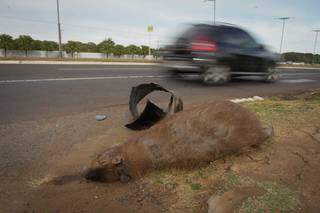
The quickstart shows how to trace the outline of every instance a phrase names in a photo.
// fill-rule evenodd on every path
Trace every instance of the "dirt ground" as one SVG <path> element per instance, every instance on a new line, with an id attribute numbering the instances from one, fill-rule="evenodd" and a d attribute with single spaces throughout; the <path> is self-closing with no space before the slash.
<path id="1" fill-rule="evenodd" d="M 102 113 L 110 115 L 105 121 L 99 122 L 95 121 L 94 116 L 99 112 L 92 112 L 55 119 L 17 123 L 0 127 L 2 140 L 14 144 L 14 152 L 5 154 L 19 156 L 15 162 L 7 162 L 5 169 L 1 169 L 0 194 L 0 212 L 208 212 L 207 200 L 213 195 L 221 198 L 238 196 L 236 192 L 250 192 L 238 202 L 231 203 L 226 199 L 221 199 L 220 206 L 228 205 L 228 211 L 243 212 L 320 212 L 320 188 L 320 92 L 308 92 L 304 93 L 283 95 L 256 102 L 249 102 L 242 104 L 255 112 L 266 126 L 272 126 L 274 130 L 274 137 L 259 147 L 249 149 L 241 153 L 234 154 L 213 162 L 206 166 L 189 171 L 183 170 L 157 171 L 137 180 L 125 184 L 119 183 L 100 183 L 88 182 L 78 178 L 77 174 L 84 170 L 93 157 L 106 148 L 118 143 L 123 143 L 133 132 L 126 129 L 122 126 L 126 121 L 126 106 L 111 108 Z M 63 177 L 61 181 L 54 184 L 49 182 L 53 177 Z M 30 148 L 22 148 L 19 144 L 30 140 Z M 31 159 L 23 155 L 27 152 Z"/>

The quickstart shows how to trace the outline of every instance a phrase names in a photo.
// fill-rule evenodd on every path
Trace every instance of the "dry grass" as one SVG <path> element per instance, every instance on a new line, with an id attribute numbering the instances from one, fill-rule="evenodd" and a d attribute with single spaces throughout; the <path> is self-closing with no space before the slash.
<path id="1" fill-rule="evenodd" d="M 273 212 L 292 211 L 300 206 L 299 193 L 287 186 L 274 182 L 263 181 L 241 176 L 230 169 L 233 163 L 242 159 L 240 155 L 232 155 L 213 162 L 210 165 L 189 171 L 180 171 L 176 170 L 157 172 L 152 173 L 142 181 L 151 184 L 152 187 L 159 188 L 165 188 L 175 194 L 175 201 L 170 204 L 167 209 L 170 212 L 192 211 L 190 212 L 206 212 L 207 207 L 206 202 L 209 197 L 214 194 L 222 194 L 227 191 L 246 185 L 255 185 L 264 188 L 266 192 L 265 195 L 255 198 L 250 198 L 244 202 L 239 211 L 244 212 Z M 305 98 L 288 101 L 275 97 L 268 99 L 264 101 L 243 103 L 243 105 L 256 113 L 262 121 L 264 125 L 273 126 L 275 133 L 275 137 L 257 150 L 251 150 L 259 155 L 263 155 L 270 150 L 267 149 L 281 138 L 290 135 L 293 130 L 300 127 L 319 123 L 320 117 L 320 92 L 316 92 Z"/>

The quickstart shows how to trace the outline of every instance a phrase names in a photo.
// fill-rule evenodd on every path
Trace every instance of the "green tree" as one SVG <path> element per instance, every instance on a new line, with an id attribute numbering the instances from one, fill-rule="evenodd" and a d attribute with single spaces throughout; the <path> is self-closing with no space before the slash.
<path id="1" fill-rule="evenodd" d="M 151 48 L 151 55 L 152 55 L 157 58 L 160 56 L 159 50 L 160 51 L 159 49 L 155 49 Z"/>
<path id="2" fill-rule="evenodd" d="M 304 53 L 292 52 L 282 53 L 282 58 L 286 61 L 298 62 L 311 63 L 319 63 L 320 57 L 319 55 L 315 55 L 311 53 Z"/>
<path id="3" fill-rule="evenodd" d="M 4 49 L 4 55 L 6 58 L 7 54 L 7 50 L 13 47 L 13 38 L 9 35 L 5 34 L 1 34 L 0 37 L 0 48 Z"/>
<path id="4" fill-rule="evenodd" d="M 67 44 L 64 45 L 64 48 L 67 53 L 71 53 L 72 57 L 73 58 L 74 58 L 74 54 L 75 52 L 79 52 L 81 49 L 82 43 L 77 41 L 68 41 Z"/>
<path id="5" fill-rule="evenodd" d="M 145 56 L 149 54 L 149 46 L 146 46 L 142 45 L 141 48 L 141 52 L 143 56 Z"/>
<path id="6" fill-rule="evenodd" d="M 79 49 L 78 52 L 88 52 L 88 47 L 86 43 L 78 42 L 77 44 L 79 45 Z"/>
<path id="7" fill-rule="evenodd" d="M 117 44 L 119 45 L 115 45 L 114 48 L 114 53 L 116 56 L 120 56 L 119 57 L 125 53 L 125 47 L 123 45 Z"/>
<path id="8" fill-rule="evenodd" d="M 58 43 L 54 42 L 55 41 L 50 41 L 44 40 L 43 42 L 42 40 L 41 50 L 46 51 L 46 57 L 48 57 L 48 51 L 55 51 L 59 49 L 59 47 Z"/>
<path id="9" fill-rule="evenodd" d="M 55 51 L 59 49 L 59 46 L 57 42 L 44 40 L 42 43 L 41 50 L 48 51 Z"/>
<path id="10" fill-rule="evenodd" d="M 34 40 L 32 43 L 32 50 L 41 50 L 42 48 L 42 41 L 38 40 Z"/>
<path id="11" fill-rule="evenodd" d="M 97 45 L 93 42 L 89 42 L 85 44 L 86 48 L 86 51 L 84 52 L 97 52 L 98 50 L 98 49 Z"/>
<path id="12" fill-rule="evenodd" d="M 20 50 L 24 50 L 25 52 L 25 56 L 29 55 L 28 54 L 28 50 L 31 50 L 33 46 L 33 41 L 34 41 L 31 36 L 25 35 L 21 35 L 16 39 L 14 41 L 16 48 Z"/>
<path id="13" fill-rule="evenodd" d="M 114 50 L 115 42 L 110 38 L 107 39 L 98 44 L 98 48 L 100 52 L 104 53 L 107 55 L 107 59 L 110 53 L 113 53 Z"/>
<path id="14" fill-rule="evenodd" d="M 135 45 L 130 45 L 126 47 L 125 50 L 126 54 L 130 54 L 132 57 L 132 59 L 134 55 L 141 55 L 141 51 L 140 47 L 139 47 Z"/>

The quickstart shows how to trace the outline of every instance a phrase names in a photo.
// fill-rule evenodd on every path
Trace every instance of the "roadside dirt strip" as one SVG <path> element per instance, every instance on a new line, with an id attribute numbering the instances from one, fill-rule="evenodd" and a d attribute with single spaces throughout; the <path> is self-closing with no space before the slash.
<path id="1" fill-rule="evenodd" d="M 255 113 L 265 126 L 273 126 L 274 136 L 260 146 L 246 149 L 240 153 L 224 157 L 207 165 L 200 165 L 192 169 L 169 169 L 162 171 L 155 171 L 127 184 L 117 183 L 99 183 L 87 181 L 73 176 L 67 176 L 54 184 L 50 183 L 53 178 L 77 173 L 86 169 L 83 165 L 88 165 L 95 156 L 111 146 L 124 143 L 127 139 L 135 134 L 123 126 L 127 121 L 128 106 L 111 107 L 100 110 L 53 118 L 28 121 L 16 121 L 10 124 L 1 124 L 0 129 L 1 140 L 0 147 L 0 179 L 0 209 L 4 212 L 190 212 L 208 212 L 208 199 L 216 203 L 209 203 L 212 208 L 227 209 L 243 212 L 319 212 L 320 190 L 319 186 L 320 172 L 320 92 L 310 91 L 296 94 L 285 94 L 259 101 L 240 103 L 246 108 Z M 97 122 L 94 117 L 98 114 L 107 114 L 107 119 Z M 186 102 L 186 110 L 203 103 Z"/>

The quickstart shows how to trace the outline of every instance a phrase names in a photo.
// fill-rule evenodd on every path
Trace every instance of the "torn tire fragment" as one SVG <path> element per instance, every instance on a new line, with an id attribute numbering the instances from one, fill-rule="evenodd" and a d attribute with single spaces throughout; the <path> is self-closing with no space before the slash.
<path id="1" fill-rule="evenodd" d="M 130 96 L 129 109 L 134 120 L 132 123 L 125 125 L 128 128 L 134 130 L 139 130 L 148 129 L 167 115 L 171 113 L 176 113 L 183 110 L 183 101 L 172 92 L 157 84 L 153 83 L 148 84 L 142 84 L 132 88 Z M 139 114 L 137 105 L 145 96 L 155 91 L 160 91 L 170 93 L 171 95 L 167 110 L 162 109 L 152 102 L 148 100 L 143 112 Z"/>
<path id="2" fill-rule="evenodd" d="M 146 106 L 144 110 L 138 118 L 132 123 L 125 125 L 128 128 L 134 130 L 141 130 L 146 129 L 152 126 L 166 116 L 166 112 L 165 112 L 160 108 L 149 100 L 147 100 L 147 102 Z"/>

